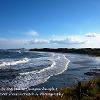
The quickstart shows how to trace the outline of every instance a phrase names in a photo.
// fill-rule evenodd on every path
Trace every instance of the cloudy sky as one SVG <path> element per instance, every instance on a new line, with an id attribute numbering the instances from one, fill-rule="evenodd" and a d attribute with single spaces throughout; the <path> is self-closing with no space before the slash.
<path id="1" fill-rule="evenodd" d="M 100 0 L 0 0 L 0 49 L 11 48 L 45 48 L 43 47 L 57 48 L 61 47 L 74 48 L 100 48 Z"/>

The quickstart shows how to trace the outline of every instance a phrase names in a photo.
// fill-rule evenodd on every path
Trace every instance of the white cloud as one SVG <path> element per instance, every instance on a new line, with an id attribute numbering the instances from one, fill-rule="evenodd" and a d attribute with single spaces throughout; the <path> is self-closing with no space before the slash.
<path id="1" fill-rule="evenodd" d="M 32 47 L 37 46 L 37 47 L 39 46 L 43 47 L 41 46 L 47 46 L 52 47 L 52 46 L 54 47 L 59 46 L 57 47 L 62 47 L 62 46 L 66 47 L 70 46 L 68 47 L 78 47 L 82 48 L 82 47 L 86 48 L 90 47 L 88 48 L 100 48 L 100 34 L 94 33 L 88 33 L 84 35 L 71 35 L 67 36 L 67 35 L 62 36 L 58 35 L 54 35 L 50 37 L 48 38 L 50 39 L 43 39 L 42 37 L 42 39 L 38 37 L 39 38 L 35 38 L 35 37 L 31 40 L 30 39 L 26 40 L 22 39 L 10 39 L 0 38 L 0 48 L 5 46 L 6 48 L 6 46 L 10 47 L 11 46 L 13 47 L 16 46 L 14 47 L 19 46 L 23 46 L 27 47 L 32 46 Z M 31 31 L 32 32 L 28 32 L 31 33 L 35 34 L 33 36 L 36 36 L 37 33 L 35 33 Z"/>
<path id="2" fill-rule="evenodd" d="M 86 42 L 84 47 L 96 48 L 100 48 L 100 34 L 98 33 L 89 33 L 87 37 L 87 33 L 86 36 L 87 42 Z"/>
<path id="3" fill-rule="evenodd" d="M 85 40 L 81 40 L 81 37 L 77 36 L 66 36 L 65 38 L 65 35 L 62 39 L 62 36 L 60 39 L 60 36 L 55 36 L 55 38 L 53 37 L 52 39 L 52 37 L 49 39 L 48 40 L 44 39 L 36 39 L 29 41 L 29 44 L 66 44 L 64 45 L 71 44 L 82 44 L 86 41 Z"/>
<path id="4" fill-rule="evenodd" d="M 35 30 L 31 30 L 27 32 L 26 33 L 26 34 L 34 37 L 37 36 L 39 36 L 38 32 L 34 31 Z"/>
<path id="5" fill-rule="evenodd" d="M 86 41 L 83 37 L 79 36 L 68 36 L 67 39 L 68 43 L 73 44 L 82 44 L 86 42 Z"/>
<path id="6" fill-rule="evenodd" d="M 60 40 L 54 39 L 53 40 L 51 39 L 49 43 L 54 44 L 66 44 L 67 41 L 63 39 L 64 40 Z"/>
<path id="7" fill-rule="evenodd" d="M 69 46 L 69 45 L 73 47 L 73 46 L 76 47 L 78 46 L 82 48 L 82 47 L 89 48 L 87 47 L 92 48 L 96 48 L 100 47 L 99 45 L 100 43 L 100 34 L 96 33 L 87 33 L 84 35 L 71 35 L 67 36 L 63 35 L 65 36 L 55 35 L 51 36 L 51 38 L 49 39 L 39 39 L 33 40 L 29 43 L 32 44 L 44 44 L 49 45 L 47 44 L 56 45 L 54 46 L 59 45 L 59 47 L 62 47 L 60 46 L 65 45 L 65 47 Z"/>
<path id="8" fill-rule="evenodd" d="M 93 33 L 89 32 L 90 33 L 86 33 L 86 37 L 95 37 L 99 36 L 99 34 L 94 32 Z"/>
<path id="9" fill-rule="evenodd" d="M 29 44 L 48 44 L 50 42 L 48 40 L 42 39 L 35 39 L 30 41 L 29 40 Z"/>
<path id="10" fill-rule="evenodd" d="M 66 39 L 54 39 L 52 40 L 51 38 L 50 43 L 59 44 L 67 44 L 65 45 L 70 44 L 81 44 L 85 42 L 85 41 L 80 39 L 80 38 L 76 36 L 77 37 L 70 36 L 72 37 L 66 37 Z"/>

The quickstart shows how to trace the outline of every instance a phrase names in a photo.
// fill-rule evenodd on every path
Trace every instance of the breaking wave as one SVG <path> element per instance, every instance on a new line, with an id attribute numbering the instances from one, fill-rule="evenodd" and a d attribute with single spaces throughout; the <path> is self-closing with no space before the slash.
<path id="1" fill-rule="evenodd" d="M 5 61 L 0 64 L 0 68 L 3 68 L 5 66 L 9 66 L 13 65 L 22 64 L 29 62 L 29 59 L 27 58 L 23 58 L 23 59 L 16 61 L 6 61 L 5 63 Z"/>
<path id="2" fill-rule="evenodd" d="M 27 89 L 32 86 L 38 85 L 45 82 L 52 76 L 60 74 L 64 72 L 68 67 L 69 62 L 71 62 L 64 56 L 66 55 L 61 54 L 57 54 L 53 53 L 51 58 L 48 59 L 52 61 L 52 65 L 48 67 L 44 68 L 40 70 L 28 72 L 23 73 L 19 73 L 21 74 L 15 78 L 12 82 L 12 84 L 14 87 L 15 88 L 23 90 L 23 89 Z"/>

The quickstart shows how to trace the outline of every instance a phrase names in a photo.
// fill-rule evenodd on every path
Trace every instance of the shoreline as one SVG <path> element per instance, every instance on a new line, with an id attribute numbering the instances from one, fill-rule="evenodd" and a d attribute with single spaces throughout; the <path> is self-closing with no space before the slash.
<path id="1" fill-rule="evenodd" d="M 100 48 L 78 48 L 80 49 L 72 48 L 71 49 L 65 48 L 59 48 L 55 49 L 49 48 L 45 48 L 37 49 L 39 48 L 35 48 L 33 49 L 29 49 L 29 51 L 38 51 L 42 52 L 40 51 L 45 52 L 50 52 L 63 53 L 68 53 L 81 54 L 85 54 L 93 56 L 100 56 Z"/>

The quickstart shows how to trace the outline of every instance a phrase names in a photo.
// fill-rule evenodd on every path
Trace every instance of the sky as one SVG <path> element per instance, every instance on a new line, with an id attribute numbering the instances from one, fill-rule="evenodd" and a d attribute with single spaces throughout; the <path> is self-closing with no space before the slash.
<path id="1" fill-rule="evenodd" d="M 20 48 L 100 48 L 100 0 L 0 0 L 0 49 Z"/>

